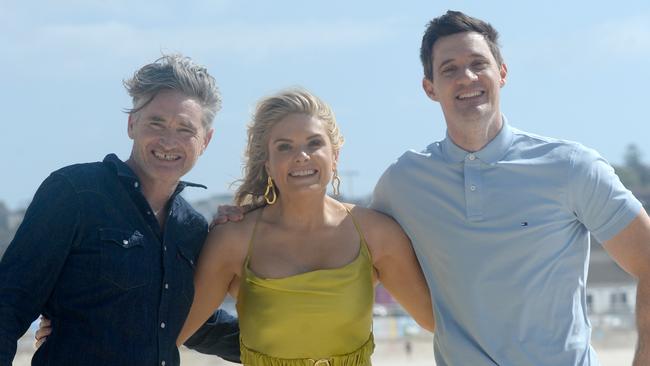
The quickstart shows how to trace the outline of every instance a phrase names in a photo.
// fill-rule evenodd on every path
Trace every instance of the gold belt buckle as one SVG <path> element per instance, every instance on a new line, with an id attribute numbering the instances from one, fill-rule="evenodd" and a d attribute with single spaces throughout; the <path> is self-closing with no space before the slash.
<path id="1" fill-rule="evenodd" d="M 331 366 L 331 364 L 329 360 L 327 359 L 323 359 L 315 360 L 311 359 L 309 360 L 313 362 L 313 366 Z"/>

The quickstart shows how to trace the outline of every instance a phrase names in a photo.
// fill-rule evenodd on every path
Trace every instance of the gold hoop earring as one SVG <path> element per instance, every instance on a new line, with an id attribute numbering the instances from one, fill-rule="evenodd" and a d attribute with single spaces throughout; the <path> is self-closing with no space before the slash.
<path id="1" fill-rule="evenodd" d="M 331 185 L 333 190 L 333 194 L 336 196 L 339 196 L 340 192 L 339 187 L 340 189 L 341 180 L 336 169 L 335 168 L 334 173 L 332 178 Z"/>
<path id="2" fill-rule="evenodd" d="M 270 176 L 268 176 L 266 190 L 264 194 L 264 198 L 267 204 L 271 205 L 275 203 L 277 199 L 277 193 L 274 186 L 273 182 Z M 270 197 L 270 193 L 272 193 L 272 200 Z"/>

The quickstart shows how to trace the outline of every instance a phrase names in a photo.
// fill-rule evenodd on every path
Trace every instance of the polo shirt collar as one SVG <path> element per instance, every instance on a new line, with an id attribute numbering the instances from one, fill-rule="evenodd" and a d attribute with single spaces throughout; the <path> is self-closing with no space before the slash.
<path id="1" fill-rule="evenodd" d="M 506 117 L 502 115 L 502 128 L 492 141 L 480 150 L 474 153 L 475 156 L 485 163 L 490 164 L 496 163 L 498 161 L 504 156 L 512 144 L 514 136 L 513 132 L 507 121 Z M 454 163 L 462 162 L 470 153 L 461 148 L 454 143 L 447 132 L 446 137 L 441 143 L 444 155 L 447 161 Z"/>
<path id="2" fill-rule="evenodd" d="M 130 167 L 124 162 L 118 158 L 115 154 L 111 153 L 104 158 L 103 162 L 111 167 L 122 181 L 133 184 L 133 183 L 138 182 L 139 184 L 139 179 Z M 180 193 L 185 187 L 197 187 L 207 189 L 205 185 L 189 182 L 183 181 L 179 181 L 175 191 L 176 193 Z"/>

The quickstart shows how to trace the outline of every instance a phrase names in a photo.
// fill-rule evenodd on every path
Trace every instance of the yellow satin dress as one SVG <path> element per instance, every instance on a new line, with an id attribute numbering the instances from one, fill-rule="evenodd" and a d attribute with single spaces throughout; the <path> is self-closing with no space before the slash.
<path id="1" fill-rule="evenodd" d="M 372 335 L 372 308 L 374 301 L 373 268 L 371 256 L 364 238 L 355 219 L 348 210 L 361 239 L 359 254 L 351 263 L 339 268 L 316 270 L 278 279 L 267 279 L 256 276 L 249 268 L 251 245 L 245 262 L 237 302 L 240 328 L 241 362 L 247 366 L 371 366 L 370 357 L 374 349 L 374 341 Z M 256 222 L 251 243 L 255 234 Z"/>

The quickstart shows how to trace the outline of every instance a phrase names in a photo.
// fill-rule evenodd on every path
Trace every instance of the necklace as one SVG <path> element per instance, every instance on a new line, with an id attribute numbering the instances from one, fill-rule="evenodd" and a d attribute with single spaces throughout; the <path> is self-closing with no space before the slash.
<path id="1" fill-rule="evenodd" d="M 159 214 L 163 214 L 166 212 L 165 207 L 166 209 L 166 204 L 164 204 L 156 210 L 157 209 L 153 209 L 153 206 L 150 204 L 151 211 L 155 217 L 158 217 Z"/>

